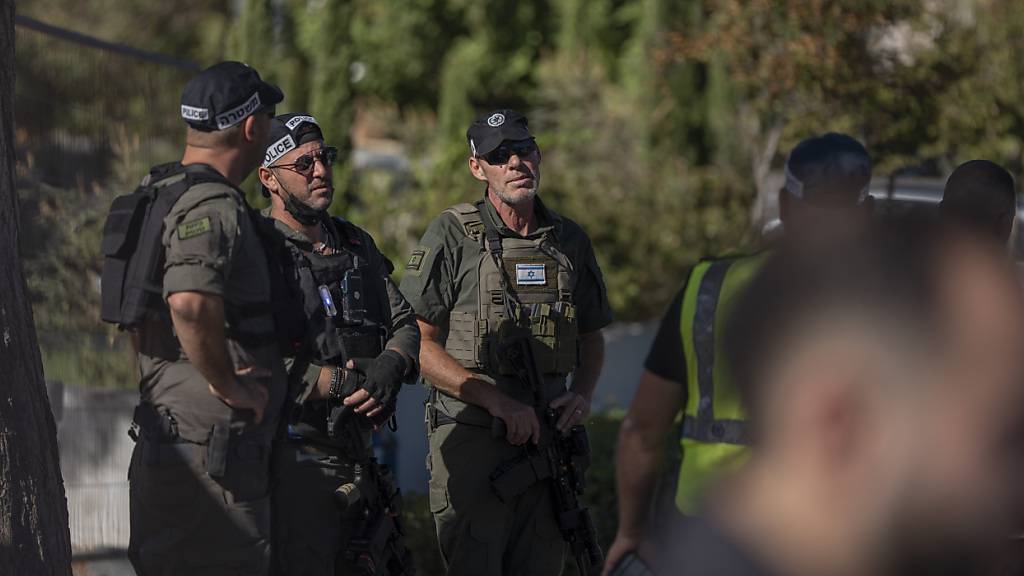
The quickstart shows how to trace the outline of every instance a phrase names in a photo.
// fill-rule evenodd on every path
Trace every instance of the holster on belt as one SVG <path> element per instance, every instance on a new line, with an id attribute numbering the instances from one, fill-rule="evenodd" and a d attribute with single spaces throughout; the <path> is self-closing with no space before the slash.
<path id="1" fill-rule="evenodd" d="M 493 490 L 500 500 L 506 502 L 523 493 L 533 485 L 552 476 L 552 472 L 549 461 L 543 449 L 530 448 L 522 451 L 519 455 L 503 463 L 490 474 L 490 482 Z"/>
<path id="2" fill-rule="evenodd" d="M 224 423 L 214 425 L 207 444 L 206 465 L 207 472 L 211 478 L 221 478 L 225 475 L 230 449 L 230 428 L 228 424 Z"/>
<path id="3" fill-rule="evenodd" d="M 140 437 L 144 437 L 149 441 L 160 443 L 168 443 L 178 441 L 179 434 L 177 424 L 173 417 L 168 413 L 161 413 L 151 404 L 147 402 L 142 402 L 134 409 L 132 426 L 128 432 L 134 441 L 138 441 Z"/>

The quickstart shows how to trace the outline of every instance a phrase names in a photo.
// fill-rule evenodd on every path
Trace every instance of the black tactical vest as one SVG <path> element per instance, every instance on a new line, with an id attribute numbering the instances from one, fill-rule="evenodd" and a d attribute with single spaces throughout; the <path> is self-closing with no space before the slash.
<path id="1" fill-rule="evenodd" d="M 285 240 L 290 261 L 281 265 L 291 267 L 286 273 L 300 297 L 302 312 L 306 324 L 304 362 L 293 368 L 293 379 L 303 373 L 306 362 L 320 365 L 343 366 L 351 358 L 373 358 L 381 353 L 392 332 L 391 312 L 385 280 L 379 269 L 372 268 L 368 247 L 364 243 L 359 229 L 346 221 L 336 218 L 333 222 L 338 242 L 334 253 L 327 255 L 318 254 L 308 245 Z M 326 439 L 327 403 L 313 401 L 296 408 L 291 419 L 292 428 L 304 437 L 315 436 L 320 440 Z"/>

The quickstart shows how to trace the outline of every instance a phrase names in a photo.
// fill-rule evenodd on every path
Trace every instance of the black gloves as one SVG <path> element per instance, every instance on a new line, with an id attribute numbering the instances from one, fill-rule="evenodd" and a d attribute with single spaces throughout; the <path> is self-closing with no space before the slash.
<path id="1" fill-rule="evenodd" d="M 410 368 L 409 363 L 405 356 L 396 351 L 388 349 L 375 358 L 359 358 L 351 359 L 355 370 L 362 373 L 365 377 L 365 381 L 361 387 L 380 403 L 386 404 L 393 404 L 401 387 L 407 376 Z"/>

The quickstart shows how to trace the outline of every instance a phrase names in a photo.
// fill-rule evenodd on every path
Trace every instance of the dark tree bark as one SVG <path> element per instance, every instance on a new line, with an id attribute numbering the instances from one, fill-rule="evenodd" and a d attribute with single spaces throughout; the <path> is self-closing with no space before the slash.
<path id="1" fill-rule="evenodd" d="M 0 575 L 69 575 L 71 554 L 67 506 L 57 450 L 56 429 L 43 378 L 41 358 L 18 251 L 18 220 L 15 178 L 13 128 L 14 66 L 14 0 L 0 0 Z"/>

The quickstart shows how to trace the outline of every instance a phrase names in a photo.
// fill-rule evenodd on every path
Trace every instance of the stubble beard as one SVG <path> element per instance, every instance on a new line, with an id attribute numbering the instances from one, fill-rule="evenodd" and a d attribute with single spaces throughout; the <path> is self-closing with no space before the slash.
<path id="1" fill-rule="evenodd" d="M 506 188 L 502 188 L 495 193 L 503 203 L 513 206 L 517 206 L 531 202 L 535 199 L 539 187 L 536 185 L 530 188 L 510 190 Z"/>

